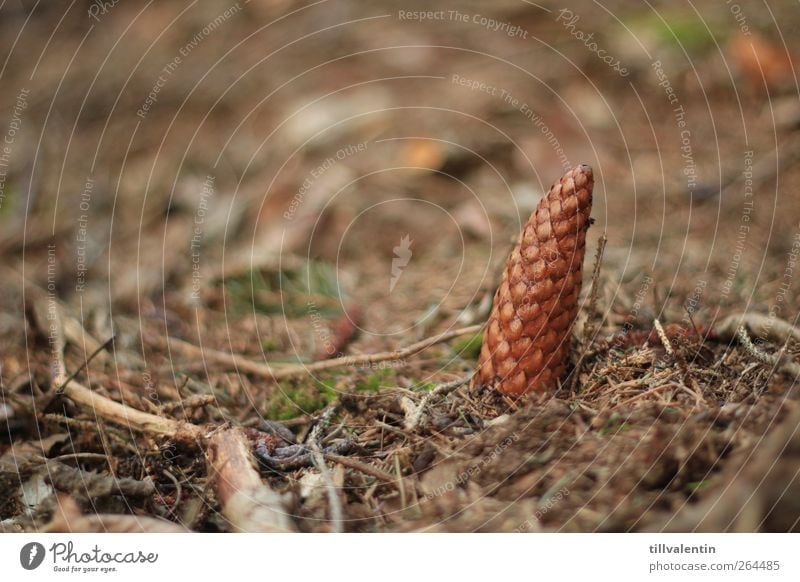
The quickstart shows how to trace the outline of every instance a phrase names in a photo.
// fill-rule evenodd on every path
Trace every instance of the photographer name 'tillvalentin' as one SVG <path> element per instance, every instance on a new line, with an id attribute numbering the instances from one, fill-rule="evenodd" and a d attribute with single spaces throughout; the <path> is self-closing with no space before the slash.
<path id="1" fill-rule="evenodd" d="M 716 554 L 716 547 L 707 544 L 697 545 L 684 545 L 686 544 L 673 545 L 661 543 L 649 545 L 649 553 L 654 554 Z"/>

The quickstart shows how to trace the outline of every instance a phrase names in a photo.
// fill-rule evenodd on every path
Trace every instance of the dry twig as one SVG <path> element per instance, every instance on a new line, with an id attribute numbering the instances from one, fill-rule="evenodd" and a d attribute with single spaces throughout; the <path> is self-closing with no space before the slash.
<path id="1" fill-rule="evenodd" d="M 570 384 L 570 391 L 574 394 L 577 384 L 581 368 L 587 353 L 594 339 L 596 329 L 595 318 L 599 289 L 600 273 L 606 245 L 608 240 L 607 236 L 604 232 L 598 239 L 598 244 L 592 276 L 592 283 L 590 291 L 590 302 L 588 316 L 583 330 L 582 347 L 581 352 L 572 372 L 572 378 Z"/>
<path id="2" fill-rule="evenodd" d="M 212 476 L 214 489 L 222 507 L 222 513 L 236 532 L 290 532 L 296 530 L 286 510 L 282 497 L 263 483 L 254 465 L 249 443 L 241 428 L 233 428 L 219 431 L 210 437 L 208 449 L 209 465 L 209 472 Z"/>
<path id="3" fill-rule="evenodd" d="M 800 342 L 800 328 L 784 320 L 757 313 L 748 312 L 730 315 L 714 326 L 714 330 L 722 337 L 735 338 L 739 327 L 743 326 L 751 333 L 759 337 L 763 337 L 777 344 L 784 344 L 790 339 Z"/>
<path id="4" fill-rule="evenodd" d="M 741 345 L 757 360 L 762 363 L 772 366 L 774 370 L 786 373 L 792 376 L 800 376 L 800 364 L 789 360 L 781 355 L 768 354 L 753 344 L 744 326 L 740 326 L 737 331 L 737 337 Z"/>
<path id="5" fill-rule="evenodd" d="M 128 478 L 116 478 L 112 476 L 90 473 L 53 460 L 46 461 L 47 479 L 55 489 L 66 492 L 78 492 L 88 498 L 93 499 L 115 495 L 121 495 L 125 497 L 140 498 L 147 497 L 155 493 L 156 489 L 152 481 L 139 481 Z"/>
<path id="6" fill-rule="evenodd" d="M 78 404 L 91 410 L 98 416 L 138 432 L 169 436 L 175 438 L 198 440 L 204 438 L 204 431 L 202 427 L 188 423 L 162 417 L 141 411 L 120 403 L 98 394 L 74 380 L 66 382 L 63 390 L 63 394 Z"/>
<path id="7" fill-rule="evenodd" d="M 398 484 L 398 479 L 394 476 L 378 468 L 354 458 L 332 453 L 323 453 L 325 459 L 338 463 L 346 467 L 350 468 L 388 483 Z"/>
<path id="8" fill-rule="evenodd" d="M 189 358 L 201 359 L 207 363 L 215 365 L 223 369 L 235 370 L 276 381 L 304 376 L 320 371 L 342 367 L 370 364 L 393 360 L 401 360 L 420 352 L 436 344 L 446 342 L 457 337 L 477 332 L 483 328 L 483 324 L 454 329 L 425 339 L 400 349 L 369 354 L 350 355 L 312 363 L 277 367 L 253 361 L 243 356 L 196 346 L 188 342 L 172 337 L 166 339 L 169 348 Z"/>
<path id="9" fill-rule="evenodd" d="M 151 517 L 131 515 L 108 514 L 82 515 L 78 506 L 74 499 L 63 494 L 58 497 L 58 506 L 50 523 L 43 528 L 43 532 L 94 533 L 98 532 L 113 533 L 184 533 L 188 531 L 180 525 L 164 520 Z"/>
<path id="10" fill-rule="evenodd" d="M 418 427 L 427 407 L 435 400 L 443 397 L 449 394 L 458 388 L 468 383 L 472 379 L 473 375 L 472 373 L 465 376 L 449 382 L 441 384 L 425 395 L 419 404 L 411 413 L 406 423 L 406 430 L 413 432 Z"/>
<path id="11" fill-rule="evenodd" d="M 326 487 L 327 496 L 329 501 L 331 526 L 332 532 L 340 534 L 343 530 L 343 512 L 339 495 L 334 484 L 333 479 L 327 466 L 319 442 L 322 433 L 329 425 L 335 411 L 335 406 L 329 406 L 310 433 L 308 442 L 313 462 L 315 466 L 321 473 Z"/>

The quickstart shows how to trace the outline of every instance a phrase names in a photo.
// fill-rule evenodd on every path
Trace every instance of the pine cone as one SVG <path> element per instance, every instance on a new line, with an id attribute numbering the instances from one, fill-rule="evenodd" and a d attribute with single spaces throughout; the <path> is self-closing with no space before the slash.
<path id="1" fill-rule="evenodd" d="M 484 385 L 493 387 L 506 395 L 518 396 L 531 391 L 542 392 L 554 390 L 565 369 L 565 359 L 569 345 L 569 332 L 577 314 L 585 250 L 586 233 L 591 222 L 590 215 L 592 202 L 593 174 L 590 166 L 583 164 L 567 172 L 540 202 L 520 235 L 518 242 L 507 262 L 500 285 L 495 295 L 491 314 L 485 329 L 478 370 L 473 380 L 473 387 Z"/>

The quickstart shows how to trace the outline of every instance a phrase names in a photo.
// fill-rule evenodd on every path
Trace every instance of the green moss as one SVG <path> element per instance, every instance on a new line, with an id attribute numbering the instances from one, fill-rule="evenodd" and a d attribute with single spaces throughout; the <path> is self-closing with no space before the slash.
<path id="1" fill-rule="evenodd" d="M 264 337 L 261 343 L 262 348 L 264 352 L 269 352 L 280 351 L 282 348 L 278 341 L 273 338 L 269 337 Z"/>
<path id="2" fill-rule="evenodd" d="M 483 332 L 481 331 L 455 344 L 454 348 L 463 358 L 477 360 L 482 345 L 483 337 Z"/>
<path id="3" fill-rule="evenodd" d="M 415 386 L 415 390 L 421 392 L 429 392 L 433 390 L 437 387 L 437 384 L 433 382 L 423 382 Z"/>
<path id="4" fill-rule="evenodd" d="M 325 407 L 338 398 L 345 386 L 353 386 L 356 392 L 365 393 L 376 393 L 385 387 L 395 385 L 394 370 L 389 368 L 380 368 L 361 374 L 354 381 L 353 376 L 344 371 L 322 380 L 305 381 L 301 383 L 294 381 L 285 381 L 278 383 L 275 391 L 265 406 L 263 416 L 271 420 L 288 420 L 304 414 L 312 413 Z"/>
<path id="5" fill-rule="evenodd" d="M 689 482 L 686 486 L 689 491 L 694 492 L 700 491 L 708 486 L 708 482 L 704 480 Z"/>
<path id="6" fill-rule="evenodd" d="M 310 414 L 325 407 L 338 396 L 332 379 L 324 381 L 306 382 L 300 384 L 296 384 L 289 382 L 283 382 L 279 383 L 275 392 L 266 405 L 263 416 L 271 420 L 288 420 L 304 414 Z"/>
<path id="7" fill-rule="evenodd" d="M 357 391 L 362 392 L 368 392 L 377 393 L 383 388 L 396 385 L 395 371 L 391 368 L 377 368 L 362 376 L 357 379 L 355 385 Z"/>
<path id="8" fill-rule="evenodd" d="M 224 283 L 227 303 L 234 314 L 240 314 L 252 311 L 269 314 L 274 313 L 280 313 L 280 304 L 263 300 L 263 293 L 270 291 L 270 287 L 260 271 L 251 271 L 239 276 L 227 278 Z"/>
<path id="9" fill-rule="evenodd" d="M 226 278 L 224 282 L 227 302 L 231 310 L 237 315 L 253 311 L 265 314 L 273 314 L 284 313 L 291 317 L 308 315 L 312 305 L 315 312 L 322 316 L 335 316 L 340 314 L 340 309 L 333 307 L 340 304 L 335 268 L 331 265 L 318 261 L 309 261 L 300 267 L 278 272 L 253 270 L 236 277 Z M 310 298 L 331 300 L 318 303 Z"/>
<path id="10" fill-rule="evenodd" d="M 630 425 L 621 418 L 619 414 L 616 413 L 612 413 L 601 430 L 600 429 L 600 434 L 604 436 L 616 434 L 630 429 Z"/>
<path id="11" fill-rule="evenodd" d="M 6 195 L 0 202 L 0 217 L 9 216 L 12 214 L 12 205 L 16 202 L 17 196 L 12 192 L 7 190 Z"/>
<path id="12" fill-rule="evenodd" d="M 724 39 L 726 31 L 715 23 L 706 20 L 705 24 L 699 17 L 680 12 L 662 12 L 656 15 L 649 11 L 636 16 L 628 23 L 628 27 L 635 34 L 656 39 L 665 45 L 671 45 L 682 54 L 681 47 L 691 56 L 696 56 L 705 52 L 714 45 L 714 39 L 721 43 Z"/>
<path id="13" fill-rule="evenodd" d="M 382 386 L 382 383 L 385 377 L 385 374 L 375 373 L 367 376 L 362 380 L 358 381 L 355 388 L 359 391 L 374 392 L 378 392 Z"/>

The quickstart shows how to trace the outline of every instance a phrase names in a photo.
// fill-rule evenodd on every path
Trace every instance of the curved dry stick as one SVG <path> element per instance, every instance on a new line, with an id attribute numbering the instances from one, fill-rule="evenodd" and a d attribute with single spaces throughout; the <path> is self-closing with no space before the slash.
<path id="1" fill-rule="evenodd" d="M 208 453 L 215 492 L 222 507 L 222 513 L 236 532 L 292 532 L 296 530 L 284 506 L 283 498 L 276 492 L 264 485 L 258 472 L 254 466 L 250 445 L 243 431 L 239 427 L 218 432 L 209 439 Z"/>
<path id="2" fill-rule="evenodd" d="M 99 532 L 108 533 L 189 533 L 188 529 L 178 524 L 166 520 L 146 516 L 110 514 L 83 515 L 76 501 L 66 494 L 62 494 L 57 497 L 57 506 L 51 521 L 41 531 L 48 533 L 95 533 Z"/>
<path id="3" fill-rule="evenodd" d="M 781 319 L 756 313 L 742 313 L 729 316 L 714 327 L 714 331 L 721 337 L 738 340 L 741 345 L 754 357 L 763 363 L 773 366 L 773 371 L 782 372 L 795 377 L 800 376 L 800 365 L 784 355 L 785 348 L 790 339 L 800 342 L 800 329 Z M 764 352 L 754 344 L 748 335 L 748 330 L 756 336 L 763 337 L 782 347 L 777 355 L 769 354 Z"/>
<path id="4" fill-rule="evenodd" d="M 785 320 L 757 313 L 734 313 L 713 326 L 715 330 L 720 336 L 732 339 L 736 337 L 739 329 L 742 325 L 752 334 L 766 338 L 778 344 L 785 344 L 789 338 L 800 342 L 800 329 Z"/>
<path id="5" fill-rule="evenodd" d="M 105 419 L 138 432 L 175 437 L 182 437 L 198 440 L 204 438 L 204 431 L 202 427 L 192 424 L 158 416 L 135 409 L 98 394 L 74 380 L 70 380 L 63 389 L 63 394 L 78 404 L 90 409 L 97 415 Z"/>
<path id="6" fill-rule="evenodd" d="M 223 429 L 212 436 L 208 442 L 209 473 L 213 475 L 215 490 L 222 506 L 222 512 L 236 531 L 253 532 L 278 531 L 296 531 L 284 508 L 282 498 L 262 482 L 259 474 L 253 466 L 253 454 L 241 428 Z M 99 395 L 74 381 L 68 381 L 63 393 L 78 404 L 92 409 L 96 415 L 139 432 L 167 436 L 180 440 L 204 441 L 206 436 L 203 427 L 146 413 Z M 100 525 L 102 521 L 93 521 L 93 525 Z"/>
<path id="7" fill-rule="evenodd" d="M 483 324 L 477 324 L 442 333 L 420 341 L 400 349 L 370 354 L 351 355 L 305 364 L 276 367 L 251 360 L 242 356 L 222 351 L 199 347 L 180 339 L 171 337 L 166 340 L 169 348 L 189 357 L 202 359 L 209 363 L 277 381 L 307 375 L 314 372 L 341 367 L 378 363 L 385 361 L 403 359 L 422 351 L 433 345 L 445 342 L 460 336 L 478 332 L 483 328 Z"/>

